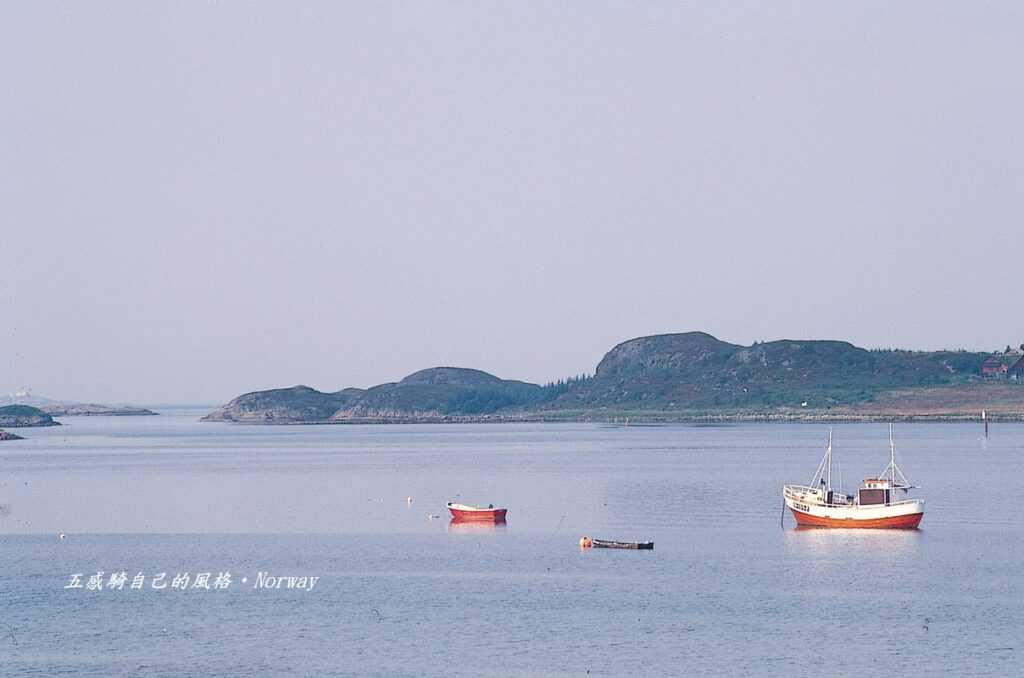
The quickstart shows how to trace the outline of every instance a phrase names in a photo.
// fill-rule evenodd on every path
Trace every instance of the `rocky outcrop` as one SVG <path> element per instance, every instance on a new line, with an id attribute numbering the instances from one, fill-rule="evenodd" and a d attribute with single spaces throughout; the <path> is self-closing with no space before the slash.
<path id="1" fill-rule="evenodd" d="M 0 408 L 0 428 L 52 426 L 59 425 L 50 415 L 37 408 L 25 405 L 9 405 Z"/>
<path id="2" fill-rule="evenodd" d="M 22 437 L 4 430 L 0 428 L 0 441 L 15 440 L 19 440 L 23 439 Z"/>
<path id="3" fill-rule="evenodd" d="M 230 421 L 250 423 L 315 423 L 326 422 L 341 406 L 345 399 L 342 394 L 320 392 L 305 385 L 299 385 L 294 387 L 253 392 L 241 395 L 202 418 L 203 421 Z"/>
<path id="4" fill-rule="evenodd" d="M 378 421 L 431 421 L 444 419 L 447 415 L 438 410 L 410 410 L 390 408 L 377 408 L 361 403 L 353 406 L 340 409 L 329 418 L 329 422 L 336 423 Z"/>

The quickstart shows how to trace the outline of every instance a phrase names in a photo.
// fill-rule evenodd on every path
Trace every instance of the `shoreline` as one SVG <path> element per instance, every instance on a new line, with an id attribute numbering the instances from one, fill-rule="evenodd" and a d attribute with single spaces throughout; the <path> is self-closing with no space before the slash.
<path id="1" fill-rule="evenodd" d="M 516 423 L 593 423 L 625 426 L 660 424 L 719 424 L 754 423 L 983 423 L 979 413 L 845 413 L 757 413 L 670 415 L 651 413 L 639 413 L 572 415 L 547 415 L 535 413 L 520 415 L 459 415 L 428 417 L 373 417 L 338 420 L 304 420 L 278 421 L 235 419 L 198 419 L 205 423 L 221 423 L 268 426 L 420 424 L 493 424 Z M 1024 423 L 1024 413 L 989 413 L 986 419 L 991 423 Z"/>

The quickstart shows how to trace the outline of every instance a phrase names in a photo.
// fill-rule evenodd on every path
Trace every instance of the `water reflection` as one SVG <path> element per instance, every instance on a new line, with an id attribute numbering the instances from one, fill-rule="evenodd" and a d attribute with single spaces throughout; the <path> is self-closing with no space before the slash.
<path id="1" fill-rule="evenodd" d="M 921 530 L 871 529 L 840 529 L 799 526 L 784 531 L 784 546 L 790 554 L 825 562 L 840 558 L 844 560 L 856 560 L 867 558 L 876 563 L 892 563 L 918 555 L 923 535 Z"/>
<path id="2" fill-rule="evenodd" d="M 476 521 L 467 521 L 454 518 L 448 523 L 447 529 L 448 533 L 465 534 L 507 533 L 507 523 L 503 522 L 499 523 L 492 523 Z"/>

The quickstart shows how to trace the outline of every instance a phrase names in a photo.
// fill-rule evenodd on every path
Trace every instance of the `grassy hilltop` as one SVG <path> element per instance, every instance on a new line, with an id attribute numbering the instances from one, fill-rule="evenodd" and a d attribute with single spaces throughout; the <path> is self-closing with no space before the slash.
<path id="1" fill-rule="evenodd" d="M 804 406 L 816 409 L 867 402 L 886 390 L 938 386 L 965 382 L 972 375 L 976 374 L 987 354 L 962 352 L 869 351 L 841 341 L 802 341 L 786 340 L 758 343 L 748 347 L 723 342 L 703 332 L 640 337 L 615 346 L 600 362 L 593 378 L 573 393 L 560 397 L 560 404 L 578 403 L 590 407 L 634 407 L 645 409 L 729 410 Z"/>

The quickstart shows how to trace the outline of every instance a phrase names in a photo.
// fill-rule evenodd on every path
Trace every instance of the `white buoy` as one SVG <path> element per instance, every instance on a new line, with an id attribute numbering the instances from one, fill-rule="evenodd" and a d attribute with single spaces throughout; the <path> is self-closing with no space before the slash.
<path id="1" fill-rule="evenodd" d="M 66 536 L 64 533 L 59 533 L 58 537 L 60 540 L 64 540 Z"/>

